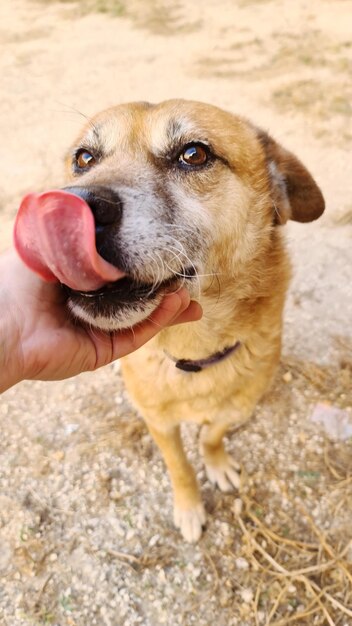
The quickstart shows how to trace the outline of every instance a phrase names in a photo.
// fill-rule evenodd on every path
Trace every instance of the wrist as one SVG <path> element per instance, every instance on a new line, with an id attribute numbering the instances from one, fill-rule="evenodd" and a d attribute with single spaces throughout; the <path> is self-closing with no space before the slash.
<path id="1" fill-rule="evenodd" d="M 20 332 L 16 312 L 16 307 L 12 301 L 10 291 L 7 287 L 7 283 L 9 268 L 6 262 L 6 253 L 0 260 L 0 393 L 4 391 L 22 379 L 23 365 L 23 360 L 20 349 Z"/>
<path id="2" fill-rule="evenodd" d="M 0 319 L 0 393 L 1 393 L 21 380 L 21 374 L 22 366 L 21 359 L 18 355 L 18 341 L 19 339 L 16 327 L 8 318 L 7 313 L 5 318 Z"/>

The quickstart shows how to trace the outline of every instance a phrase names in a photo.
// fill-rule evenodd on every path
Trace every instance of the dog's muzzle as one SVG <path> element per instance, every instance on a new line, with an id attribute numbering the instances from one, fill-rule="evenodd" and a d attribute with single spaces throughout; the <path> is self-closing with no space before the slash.
<path id="1" fill-rule="evenodd" d="M 93 214 L 95 223 L 96 247 L 99 254 L 106 260 L 116 265 L 116 259 L 112 249 L 110 252 L 106 245 L 106 240 L 111 234 L 111 230 L 117 232 L 122 219 L 123 207 L 123 203 L 118 193 L 108 187 L 102 186 L 94 186 L 86 187 L 74 186 L 64 187 L 64 190 L 81 198 L 88 204 Z"/>
<path id="2" fill-rule="evenodd" d="M 154 263 L 147 265 L 150 249 L 135 253 L 133 246 L 138 245 L 138 235 L 134 234 L 134 242 L 125 244 L 123 237 L 123 217 L 124 203 L 118 193 L 109 187 L 101 186 L 69 186 L 63 190 L 81 198 L 89 207 L 94 218 L 96 250 L 100 256 L 125 274 L 115 282 L 107 283 L 94 291 L 83 291 L 66 287 L 71 309 L 77 315 L 94 324 L 98 317 L 105 320 L 103 328 L 115 329 L 125 327 L 142 320 L 159 304 L 163 295 L 176 290 L 186 281 L 192 281 L 197 271 L 193 264 L 183 266 L 182 261 L 175 271 L 170 270 L 166 262 L 159 268 L 164 270 L 163 274 L 157 273 L 154 281 L 150 270 L 156 268 Z M 177 256 L 172 250 L 170 254 L 172 260 Z M 134 317 L 130 317 L 132 310 Z"/>

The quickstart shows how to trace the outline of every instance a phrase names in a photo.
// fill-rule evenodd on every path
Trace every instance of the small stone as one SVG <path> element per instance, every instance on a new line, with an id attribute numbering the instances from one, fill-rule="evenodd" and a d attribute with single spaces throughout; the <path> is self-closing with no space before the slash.
<path id="1" fill-rule="evenodd" d="M 221 589 L 219 596 L 219 603 L 222 608 L 224 608 L 228 605 L 231 598 L 232 593 L 228 592 L 230 591 L 226 589 Z"/>
<path id="2" fill-rule="evenodd" d="M 164 584 L 166 581 L 166 575 L 164 569 L 160 569 L 157 576 L 158 578 L 159 583 Z"/>
<path id="3" fill-rule="evenodd" d="M 65 435 L 68 436 L 76 432 L 79 428 L 79 424 L 75 423 L 69 423 L 65 425 L 64 430 Z"/>
<path id="4" fill-rule="evenodd" d="M 249 565 L 248 561 L 244 558 L 243 557 L 239 557 L 235 560 L 235 564 L 237 568 L 238 569 L 245 570 L 249 569 Z"/>
<path id="5" fill-rule="evenodd" d="M 298 439 L 301 444 L 306 444 L 306 443 L 308 436 L 306 432 L 300 431 L 298 434 Z"/>
<path id="6" fill-rule="evenodd" d="M 220 525 L 220 529 L 222 534 L 227 535 L 228 535 L 231 529 L 230 525 L 226 522 L 222 522 Z"/>
<path id="7" fill-rule="evenodd" d="M 118 491 L 116 490 L 112 490 L 109 495 L 110 495 L 110 499 L 113 500 L 117 501 L 121 499 L 122 498 L 122 494 Z"/>
<path id="8" fill-rule="evenodd" d="M 60 461 L 62 461 L 64 459 L 65 455 L 64 451 L 60 450 L 59 450 L 52 452 L 52 456 L 55 460 Z"/>
<path id="9" fill-rule="evenodd" d="M 241 499 L 240 498 L 236 498 L 234 501 L 232 509 L 235 516 L 240 516 L 242 512 L 243 508 L 243 503 Z"/>
<path id="10" fill-rule="evenodd" d="M 327 403 L 317 403 L 314 408 L 310 418 L 312 422 L 319 424 L 323 427 L 325 431 L 332 439 L 339 440 L 346 440 L 352 437 L 352 420 L 347 411 L 343 410 L 336 406 L 331 405 Z"/>
<path id="11" fill-rule="evenodd" d="M 0 571 L 5 573 L 8 569 L 10 566 L 12 561 L 13 555 L 10 544 L 9 544 L 7 540 L 0 538 Z"/>
<path id="12" fill-rule="evenodd" d="M 291 383 L 293 378 L 291 372 L 287 371 L 282 377 L 282 378 L 285 383 Z"/>
<path id="13" fill-rule="evenodd" d="M 54 562 L 58 559 L 58 555 L 54 552 L 49 555 L 49 560 L 50 562 Z"/>
<path id="14" fill-rule="evenodd" d="M 152 536 L 148 543 L 149 547 L 152 547 L 156 545 L 160 538 L 160 536 L 161 535 L 157 534 L 153 536 Z"/>
<path id="15" fill-rule="evenodd" d="M 242 590 L 240 594 L 243 601 L 247 604 L 251 603 L 253 600 L 254 595 L 252 590 L 248 588 L 246 588 Z"/>

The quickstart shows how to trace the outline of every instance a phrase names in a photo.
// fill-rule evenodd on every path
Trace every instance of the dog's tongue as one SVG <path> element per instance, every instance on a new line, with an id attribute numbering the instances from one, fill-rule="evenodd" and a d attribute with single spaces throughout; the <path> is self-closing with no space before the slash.
<path id="1" fill-rule="evenodd" d="M 59 281 L 75 290 L 84 291 L 90 291 L 98 289 L 108 282 L 113 282 L 125 276 L 123 272 L 106 261 L 97 253 L 95 242 L 95 226 L 93 214 L 85 201 L 78 196 L 59 190 L 55 190 L 39 194 L 28 194 L 23 200 L 20 206 L 15 223 L 14 236 L 15 246 L 20 256 L 27 266 L 47 281 Z"/>

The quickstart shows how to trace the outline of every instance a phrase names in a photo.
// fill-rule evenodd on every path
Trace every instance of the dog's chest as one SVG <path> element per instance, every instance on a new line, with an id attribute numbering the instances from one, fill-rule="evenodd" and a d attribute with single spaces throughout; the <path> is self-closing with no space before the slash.
<path id="1" fill-rule="evenodd" d="M 175 363 L 165 356 L 161 351 L 145 348 L 123 359 L 122 366 L 125 383 L 132 400 L 146 418 L 154 414 L 163 415 L 169 420 L 176 421 L 190 421 L 200 423 L 210 421 L 227 406 L 230 407 L 232 397 L 242 384 L 241 376 L 234 365 L 233 358 L 229 358 L 226 362 L 211 366 L 200 372 L 185 372 L 175 367 Z"/>

